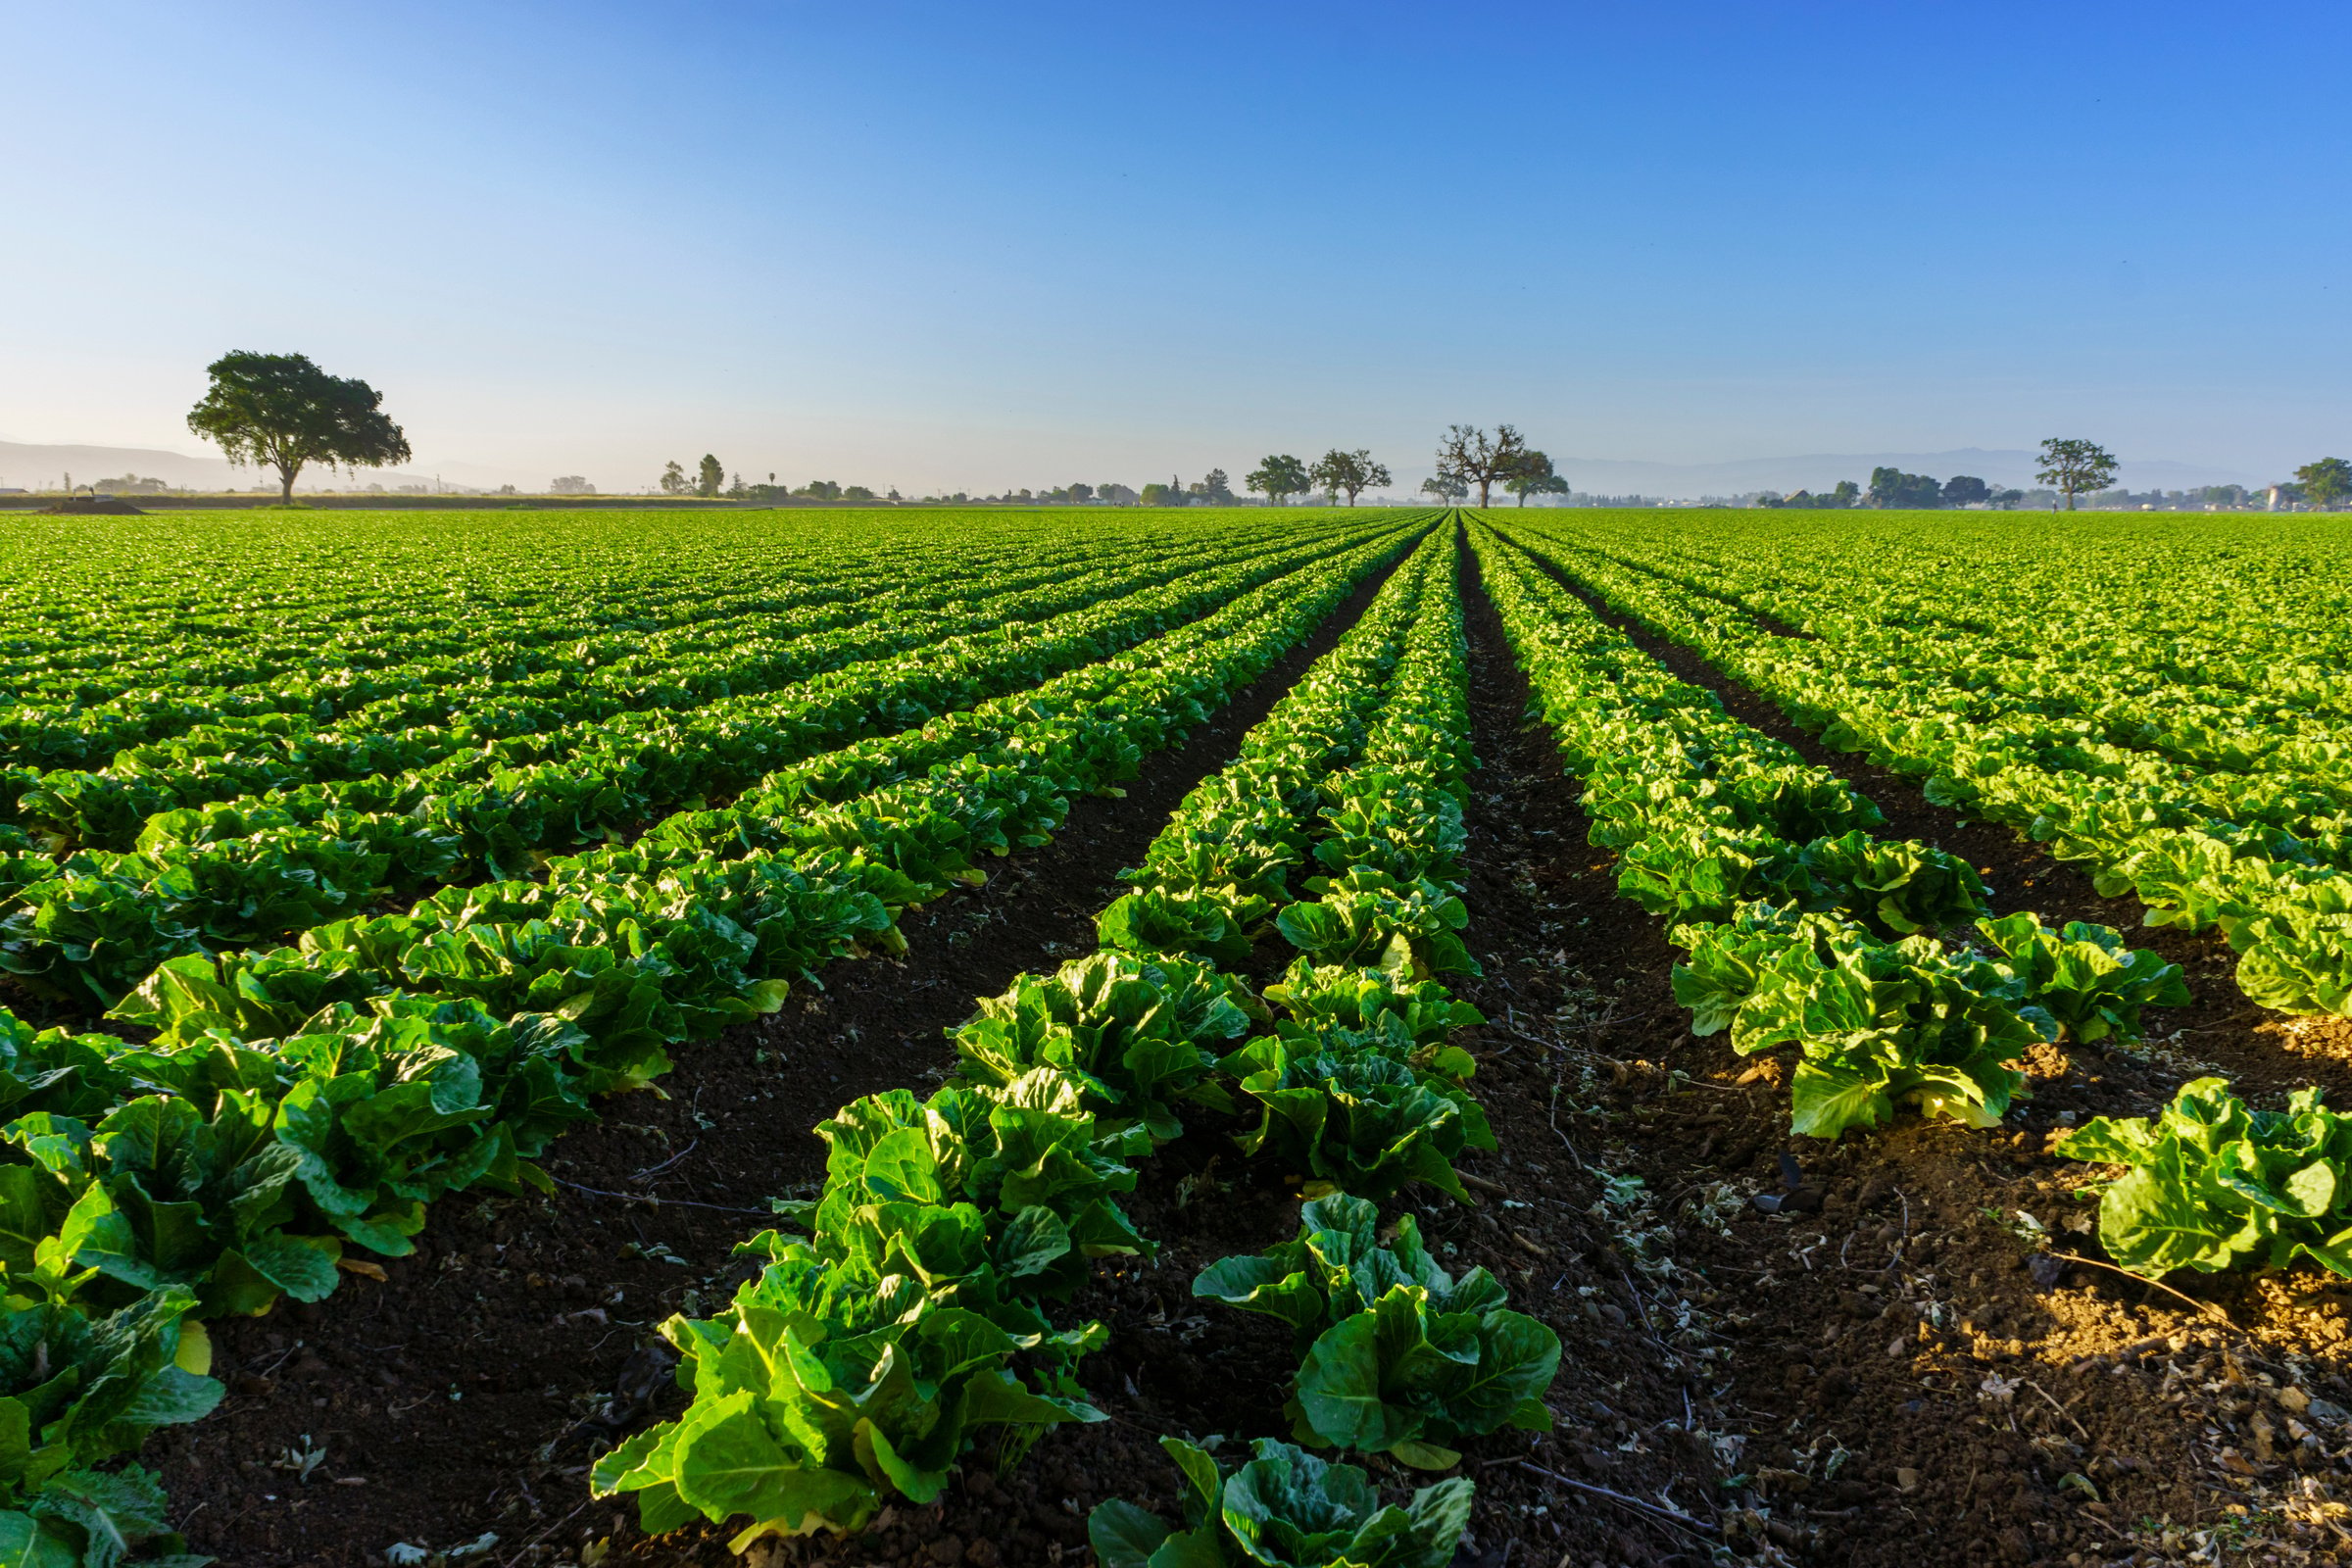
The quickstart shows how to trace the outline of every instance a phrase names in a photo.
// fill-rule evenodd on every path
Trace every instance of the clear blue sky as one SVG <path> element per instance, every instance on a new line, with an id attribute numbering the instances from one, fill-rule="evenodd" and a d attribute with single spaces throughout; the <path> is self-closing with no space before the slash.
<path id="1" fill-rule="evenodd" d="M 179 420 L 224 349 L 297 349 L 380 387 L 426 466 L 468 463 L 629 484 L 709 449 L 747 473 L 965 489 L 1162 476 L 1361 443 L 1417 477 L 1442 424 L 1511 419 L 1555 455 L 1693 462 L 1798 453 L 2024 446 L 2060 431 L 2095 437 L 2129 458 L 2177 458 L 2274 474 L 2321 453 L 2352 453 L 2346 252 L 2352 8 L 2312 4 L 981 5 L 976 4 L 74 4 L 13 8 L 7 151 L 0 159 L 0 438 L 200 448 Z"/>

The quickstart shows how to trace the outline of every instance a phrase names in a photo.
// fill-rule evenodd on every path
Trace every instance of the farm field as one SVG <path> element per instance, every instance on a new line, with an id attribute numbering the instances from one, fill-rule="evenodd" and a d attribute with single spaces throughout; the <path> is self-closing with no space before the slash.
<path id="1" fill-rule="evenodd" d="M 2352 1556 L 2351 1195 L 2352 1122 L 2128 1209 L 2128 1134 L 2104 1131 L 2216 1076 L 2265 1113 L 2310 1086 L 2352 1108 L 2352 710 L 2344 531 L 2334 520 L 1979 514 L 1069 509 L 728 514 L 208 514 L 26 518 L 0 542 L 0 1560 L 15 1562 L 998 1565 L 1867 1563 L 1958 1563 L 2333 1562 Z"/>

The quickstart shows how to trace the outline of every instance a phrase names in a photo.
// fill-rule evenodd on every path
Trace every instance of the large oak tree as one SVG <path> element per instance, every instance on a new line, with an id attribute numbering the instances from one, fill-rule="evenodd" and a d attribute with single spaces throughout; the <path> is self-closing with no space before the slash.
<path id="1" fill-rule="evenodd" d="M 1552 461 L 1543 452 L 1531 449 L 1525 452 L 1504 481 L 1505 491 L 1518 497 L 1518 505 L 1525 507 L 1528 495 L 1570 494 L 1571 487 L 1567 480 L 1556 473 Z"/>
<path id="2" fill-rule="evenodd" d="M 2041 442 L 2041 466 L 2036 474 L 2037 481 L 2062 491 L 2069 511 L 2075 510 L 2075 498 L 2080 493 L 2096 493 L 2112 481 L 2119 467 L 2116 458 L 2094 443 L 2083 439 L 2051 438 Z"/>
<path id="3" fill-rule="evenodd" d="M 1374 459 L 1366 448 L 1350 452 L 1334 448 L 1319 459 L 1310 471 L 1310 479 L 1336 502 L 1341 493 L 1346 493 L 1348 505 L 1353 506 L 1362 490 L 1388 485 L 1393 482 L 1390 470 Z"/>
<path id="4" fill-rule="evenodd" d="M 2352 493 L 2352 465 L 2339 458 L 2324 458 L 2296 468 L 2295 477 L 2302 488 L 2305 500 L 2316 510 L 2327 511 Z"/>
<path id="5" fill-rule="evenodd" d="M 402 428 L 380 411 L 381 395 L 361 379 L 330 376 L 306 356 L 233 352 L 208 366 L 211 387 L 186 417 L 191 431 L 220 445 L 230 464 L 273 467 L 281 479 L 281 500 L 290 505 L 294 482 L 303 468 L 315 463 L 348 471 L 408 462 L 413 455 Z"/>
<path id="6" fill-rule="evenodd" d="M 1512 425 L 1498 423 L 1492 437 L 1482 428 L 1457 424 L 1449 427 L 1438 450 L 1436 467 L 1439 476 L 1477 486 L 1481 509 L 1489 505 L 1492 486 L 1516 472 L 1528 450 L 1525 440 Z"/>
<path id="7" fill-rule="evenodd" d="M 1307 493 L 1312 483 L 1306 465 L 1295 456 L 1276 455 L 1265 458 L 1259 466 L 1246 476 L 1246 482 L 1250 490 L 1268 495 L 1271 504 L 1280 506 L 1288 495 Z"/>

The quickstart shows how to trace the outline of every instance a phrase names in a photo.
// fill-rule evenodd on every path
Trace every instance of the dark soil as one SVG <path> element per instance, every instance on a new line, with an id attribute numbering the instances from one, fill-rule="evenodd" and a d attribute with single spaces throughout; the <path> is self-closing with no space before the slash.
<path id="1" fill-rule="evenodd" d="M 1491 1021 L 1464 1034 L 1502 1151 L 1464 1162 L 1483 1200 L 1469 1209 L 1433 1196 L 1410 1203 L 1453 1268 L 1486 1263 L 1564 1343 L 1552 1434 L 1503 1434 L 1468 1447 L 1480 1498 L 1457 1568 L 1752 1563 L 2044 1565 L 2352 1561 L 2339 1489 L 2352 1462 L 2345 1295 L 2293 1277 L 2179 1281 L 2180 1297 L 2086 1262 L 2032 1263 L 2043 1249 L 2096 1260 L 2076 1166 L 2044 1152 L 2059 1114 L 2142 1113 L 2205 1062 L 2224 1063 L 2260 1097 L 2346 1062 L 2245 1005 L 2191 939 L 2145 934 L 2189 970 L 2198 1004 L 2155 1021 L 2161 1041 L 2142 1053 L 2057 1048 L 2036 1054 L 2029 1127 L 1989 1133 L 1915 1121 L 1831 1145 L 1789 1136 L 1782 1067 L 1689 1035 L 1661 925 L 1616 894 L 1612 858 L 1596 849 L 1482 593 L 1471 590 L 1471 671 L 1478 756 L 1464 876 L 1481 977 L 1460 986 Z M 171 1448 L 166 1472 L 195 1544 L 238 1564 L 362 1564 L 401 1539 L 443 1548 L 496 1530 L 495 1564 L 725 1562 L 722 1532 L 639 1539 L 624 1505 L 586 1502 L 581 1472 L 605 1437 L 581 1423 L 691 1281 L 716 1304 L 730 1244 L 761 1223 L 744 1210 L 819 1174 L 811 1124 L 850 1097 L 945 1071 L 940 1032 L 1019 969 L 1092 948 L 1091 916 L 1190 782 L 1218 765 L 1309 655 L 1301 652 L 1119 804 L 1088 803 L 1053 850 L 1006 863 L 985 888 L 909 918 L 910 959 L 843 967 L 827 995 L 696 1052 L 662 1100 L 565 1142 L 557 1173 L 590 1188 L 662 1193 L 662 1206 L 565 1191 L 547 1202 L 452 1205 L 427 1232 L 428 1252 L 317 1309 L 220 1329 L 232 1400 Z M 865 1536 L 755 1547 L 768 1568 L 1084 1563 L 1084 1511 L 1111 1494 L 1168 1504 L 1176 1481 L 1156 1435 L 1278 1436 L 1291 1347 L 1273 1322 L 1196 1305 L 1188 1284 L 1202 1263 L 1291 1235 L 1297 1194 L 1204 1124 L 1150 1161 L 1128 1206 L 1160 1254 L 1106 1269 L 1058 1318 L 1107 1321 L 1112 1344 L 1081 1371 L 1108 1422 L 1055 1431 L 1003 1477 L 975 1458 L 938 1504 L 891 1511 Z M 2080 874 L 2002 831 L 1928 807 L 1910 783 L 1821 748 L 1691 655 L 1636 632 L 1680 673 L 1874 796 L 1896 833 L 1941 843 L 1985 867 L 2000 904 L 2059 917 L 2114 917 Z M 277 1463 L 309 1434 L 327 1453 L 305 1487 Z M 684 1264 L 621 1254 L 627 1243 L 671 1248 Z M 1372 1465 L 1394 1492 L 1424 1479 Z M 2021 1237 L 2023 1210 L 2055 1240 Z"/>
<path id="2" fill-rule="evenodd" d="M 2031 908 L 2052 927 L 2074 919 L 2112 926 L 2184 970 L 2193 999 L 2190 1006 L 2150 1013 L 2154 1055 L 2191 1077 L 2199 1071 L 2222 1072 L 2257 1103 L 2276 1105 L 2292 1090 L 2318 1082 L 2334 1104 L 2352 1104 L 2352 1019 L 2288 1017 L 2249 1002 L 2234 984 L 2236 956 L 2220 933 L 2143 926 L 2145 907 L 2134 896 L 2101 897 L 2082 864 L 2054 858 L 2043 846 L 1996 823 L 1971 820 L 1927 801 L 1916 780 L 1851 753 L 1838 752 L 1790 720 L 1773 702 L 1738 683 L 1695 652 L 1616 612 L 1572 578 L 1555 570 L 1554 575 L 1599 614 L 1682 679 L 1714 691 L 1734 717 L 1788 745 L 1808 762 L 1838 772 L 1881 808 L 1887 819 L 1879 836 L 1921 841 L 1967 858 L 1990 883 L 1996 914 Z"/>
<path id="3" fill-rule="evenodd" d="M 733 1290 L 732 1247 L 765 1226 L 769 1197 L 812 1193 L 822 1176 L 823 1146 L 811 1129 L 847 1101 L 892 1087 L 935 1084 L 954 1061 L 942 1035 L 1021 972 L 1095 951 L 1094 918 L 1187 790 L 1230 760 L 1243 735 L 1363 611 L 1384 572 L 1181 746 L 1148 759 L 1121 800 L 1082 799 L 1052 846 L 997 862 L 985 884 L 903 916 L 908 956 L 837 965 L 779 1012 L 689 1049 L 660 1092 L 605 1103 L 605 1120 L 565 1137 L 544 1164 L 563 1186 L 542 1200 L 450 1200 L 434 1212 L 413 1257 L 386 1262 L 382 1282 L 355 1276 L 326 1302 L 214 1324 L 216 1370 L 231 1390 L 218 1413 L 192 1427 L 166 1429 L 149 1446 L 192 1546 L 233 1564 L 358 1568 L 401 1541 L 440 1550 L 495 1532 L 502 1565 L 537 1537 L 567 1548 L 630 1529 L 633 1505 L 588 1502 L 584 1467 L 612 1436 L 593 1420 L 662 1318 L 679 1309 L 713 1310 Z M 661 1378 L 651 1411 L 683 1398 Z M 324 1452 L 304 1477 L 300 1454 Z"/>
<path id="4" fill-rule="evenodd" d="M 2220 1541 L 2262 1562 L 2352 1559 L 2351 1518 L 2333 1501 L 2352 1467 L 2346 1293 L 2308 1269 L 2285 1277 L 2173 1280 L 2178 1296 L 2100 1267 L 2089 1205 L 2070 1195 L 2093 1171 L 2045 1152 L 2064 1121 L 2153 1111 L 2188 1075 L 2224 1070 L 2261 1103 L 2315 1078 L 2343 1103 L 2347 1075 L 2338 1020 L 2280 1020 L 2236 993 L 2226 945 L 2163 929 L 2133 936 L 2187 967 L 2194 1003 L 2150 1019 L 2151 1045 L 2138 1052 L 2066 1046 L 2036 1053 L 2027 1131 L 1981 1133 L 1914 1120 L 1832 1146 L 1788 1135 L 1780 1063 L 1740 1061 L 1720 1039 L 1692 1040 L 1666 985 L 1671 952 L 1624 956 L 1609 981 L 1627 1024 L 1594 1031 L 1623 1086 L 1598 1105 L 1639 1171 L 1669 1195 L 1683 1263 L 1709 1279 L 1698 1295 L 1725 1338 L 1725 1406 L 1744 1417 L 1739 1498 L 1763 1516 L 1764 1538 L 1805 1560 L 1896 1565 L 1920 1560 L 2001 1563 L 2180 1561 Z M 2006 830 L 1929 805 L 1911 780 L 1826 748 L 1691 652 L 1652 635 L 1587 595 L 1588 604 L 1685 679 L 1717 691 L 1732 713 L 1849 778 L 1887 814 L 1886 834 L 1914 837 L 1968 856 L 1991 881 L 1997 909 L 2112 922 L 2137 906 L 2099 898 L 2083 873 Z M 1588 906 L 1594 924 L 1655 926 L 1615 898 L 1606 854 L 1588 850 L 1558 882 L 1560 902 Z M 1786 1150 L 1820 1207 L 1767 1218 L 1743 1200 L 1784 1187 L 1776 1162 Z M 1558 837 L 1581 846 L 1584 821 L 1570 809 Z M 2021 1210 L 2051 1232 L 2048 1242 L 2019 1234 Z"/>

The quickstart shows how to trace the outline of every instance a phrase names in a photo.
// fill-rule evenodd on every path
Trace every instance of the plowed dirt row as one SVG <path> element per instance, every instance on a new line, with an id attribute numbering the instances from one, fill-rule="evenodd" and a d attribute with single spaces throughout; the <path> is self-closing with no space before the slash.
<path id="1" fill-rule="evenodd" d="M 682 1050 L 662 1092 L 604 1103 L 604 1120 L 565 1137 L 545 1163 L 562 1187 L 543 1200 L 449 1200 L 434 1212 L 413 1257 L 387 1262 L 385 1282 L 352 1279 L 326 1302 L 216 1325 L 217 1366 L 230 1396 L 202 1424 L 165 1431 L 151 1446 L 192 1546 L 234 1564 L 360 1568 L 401 1542 L 439 1551 L 496 1534 L 488 1563 L 525 1561 L 610 1536 L 632 1507 L 587 1503 L 585 1463 L 614 1437 L 681 1399 L 655 1357 L 632 1357 L 662 1319 L 690 1301 L 712 1309 L 732 1292 L 730 1249 L 767 1223 L 766 1201 L 821 1180 L 824 1148 L 810 1129 L 845 1102 L 886 1088 L 934 1084 L 953 1060 L 941 1035 L 1020 972 L 1094 949 L 1093 916 L 1191 785 L 1229 761 L 1242 736 L 1364 610 L 1384 571 L 1182 746 L 1150 758 L 1122 800 L 1082 799 L 1051 847 L 992 863 L 987 884 L 906 913 L 907 957 L 838 964 L 776 1014 Z"/>
<path id="2" fill-rule="evenodd" d="M 2207 1061 L 2226 1062 L 2266 1097 L 2324 1068 L 2205 967 L 2190 969 L 2198 1005 L 2159 1022 L 2147 1053 L 2051 1050 L 2034 1063 L 2035 1100 L 2023 1130 L 1983 1133 L 1914 1121 L 1832 1146 L 1790 1136 L 1778 1075 L 1686 1030 L 1661 924 L 1619 896 L 1546 733 L 1525 720 L 1527 690 L 1473 575 L 1470 625 L 1478 756 L 1465 871 L 1471 946 L 1487 973 L 1459 985 L 1491 1022 L 1464 1035 L 1502 1152 L 1467 1160 L 1481 1203 L 1410 1202 L 1451 1267 L 1487 1264 L 1564 1343 L 1553 1434 L 1501 1434 L 1467 1451 L 1481 1496 L 1457 1568 L 1710 1563 L 1997 1564 L 2352 1560 L 2332 1494 L 2352 1468 L 2342 1295 L 2295 1281 L 2184 1283 L 2184 1300 L 2088 1264 L 2028 1266 L 2044 1249 L 2095 1259 L 2070 1164 L 2044 1152 L 2061 1116 L 2147 1110 Z M 613 1503 L 586 1504 L 580 1471 L 609 1429 L 591 1420 L 652 1325 L 690 1290 L 724 1295 L 726 1247 L 762 1223 L 746 1209 L 820 1171 L 811 1124 L 857 1093 L 936 1076 L 950 1060 L 938 1034 L 1015 972 L 1092 948 L 1092 915 L 1193 780 L 1217 765 L 1310 655 L 1302 651 L 1115 807 L 1089 802 L 1057 845 L 913 918 L 907 963 L 847 965 L 813 1005 L 694 1051 L 661 1102 L 567 1141 L 558 1173 L 582 1186 L 721 1204 L 708 1211 L 564 1194 L 437 1216 L 428 1254 L 299 1320 L 282 1314 L 222 1335 L 238 1395 L 175 1452 L 169 1475 L 197 1544 L 234 1563 L 358 1565 L 400 1539 L 444 1548 L 495 1530 L 497 1564 L 726 1562 L 720 1532 L 642 1541 Z M 1110 1422 L 1055 1431 L 1003 1477 L 975 1461 L 937 1505 L 892 1511 L 862 1538 L 762 1544 L 763 1568 L 1083 1563 L 1084 1511 L 1106 1494 L 1168 1502 L 1176 1481 L 1156 1435 L 1280 1436 L 1291 1347 L 1273 1323 L 1195 1303 L 1189 1281 L 1205 1262 L 1292 1235 L 1298 1193 L 1205 1121 L 1149 1162 L 1129 1208 L 1160 1255 L 1111 1270 L 1059 1315 L 1109 1322 L 1112 1346 L 1081 1371 Z M 1877 799 L 1895 833 L 1940 843 L 1988 869 L 1999 906 L 2097 920 L 2121 908 L 2001 829 L 1962 825 L 1900 779 L 1821 748 L 1692 655 L 1628 626 L 1651 653 Z M 285 1450 L 313 1439 L 326 1456 L 302 1486 Z M 1796 1200 L 1769 1217 L 1751 1200 L 1789 1191 Z M 675 1408 L 658 1396 L 621 1422 Z M 1422 1480 L 1374 1463 L 1386 1486 Z"/>
<path id="3" fill-rule="evenodd" d="M 2225 1070 L 2261 1103 L 2317 1080 L 2341 1103 L 2352 1089 L 2326 1028 L 2301 1028 L 2248 1005 L 2229 981 L 2226 947 L 2130 927 L 2131 902 L 2100 900 L 2082 873 L 2006 831 L 1930 805 L 1909 779 L 1827 749 L 1716 668 L 1586 595 L 1588 604 L 1684 679 L 1718 692 L 1730 712 L 1849 778 L 1887 813 L 1886 835 L 1915 837 L 1969 857 L 1992 883 L 1996 910 L 2031 907 L 2049 919 L 2112 920 L 2189 968 L 2193 1006 L 2151 1016 L 2151 1045 L 2140 1051 L 2065 1046 L 2036 1053 L 2025 1130 L 1980 1133 L 1913 1120 L 1833 1145 L 1790 1137 L 1775 1066 L 1740 1061 L 1720 1039 L 1690 1040 L 1661 975 L 1628 976 L 1633 1015 L 1657 1006 L 1672 1026 L 1649 1038 L 1654 1059 L 1617 1064 L 1635 1086 L 1677 1070 L 1711 1088 L 1636 1094 L 1628 1152 L 1669 1198 L 1685 1264 L 1704 1272 L 1728 1346 L 1729 1401 L 1747 1417 L 1741 1494 L 1763 1505 L 1767 1537 L 1808 1560 L 1907 1564 L 1933 1540 L 1936 1561 L 2017 1564 L 2207 1560 L 2339 1561 L 2352 1547 L 2338 1494 L 2352 1466 L 2346 1293 L 2308 1270 L 2285 1278 L 2176 1280 L 2177 1296 L 2100 1268 L 2089 1204 L 2071 1196 L 2089 1170 L 2045 1152 L 2062 1127 L 2091 1115 L 2148 1113 L 2190 1075 Z M 1784 1187 L 1784 1152 L 1802 1175 L 1803 1212 L 1765 1219 L 1744 1200 Z M 1583 875 L 1607 881 L 1600 851 Z"/>

